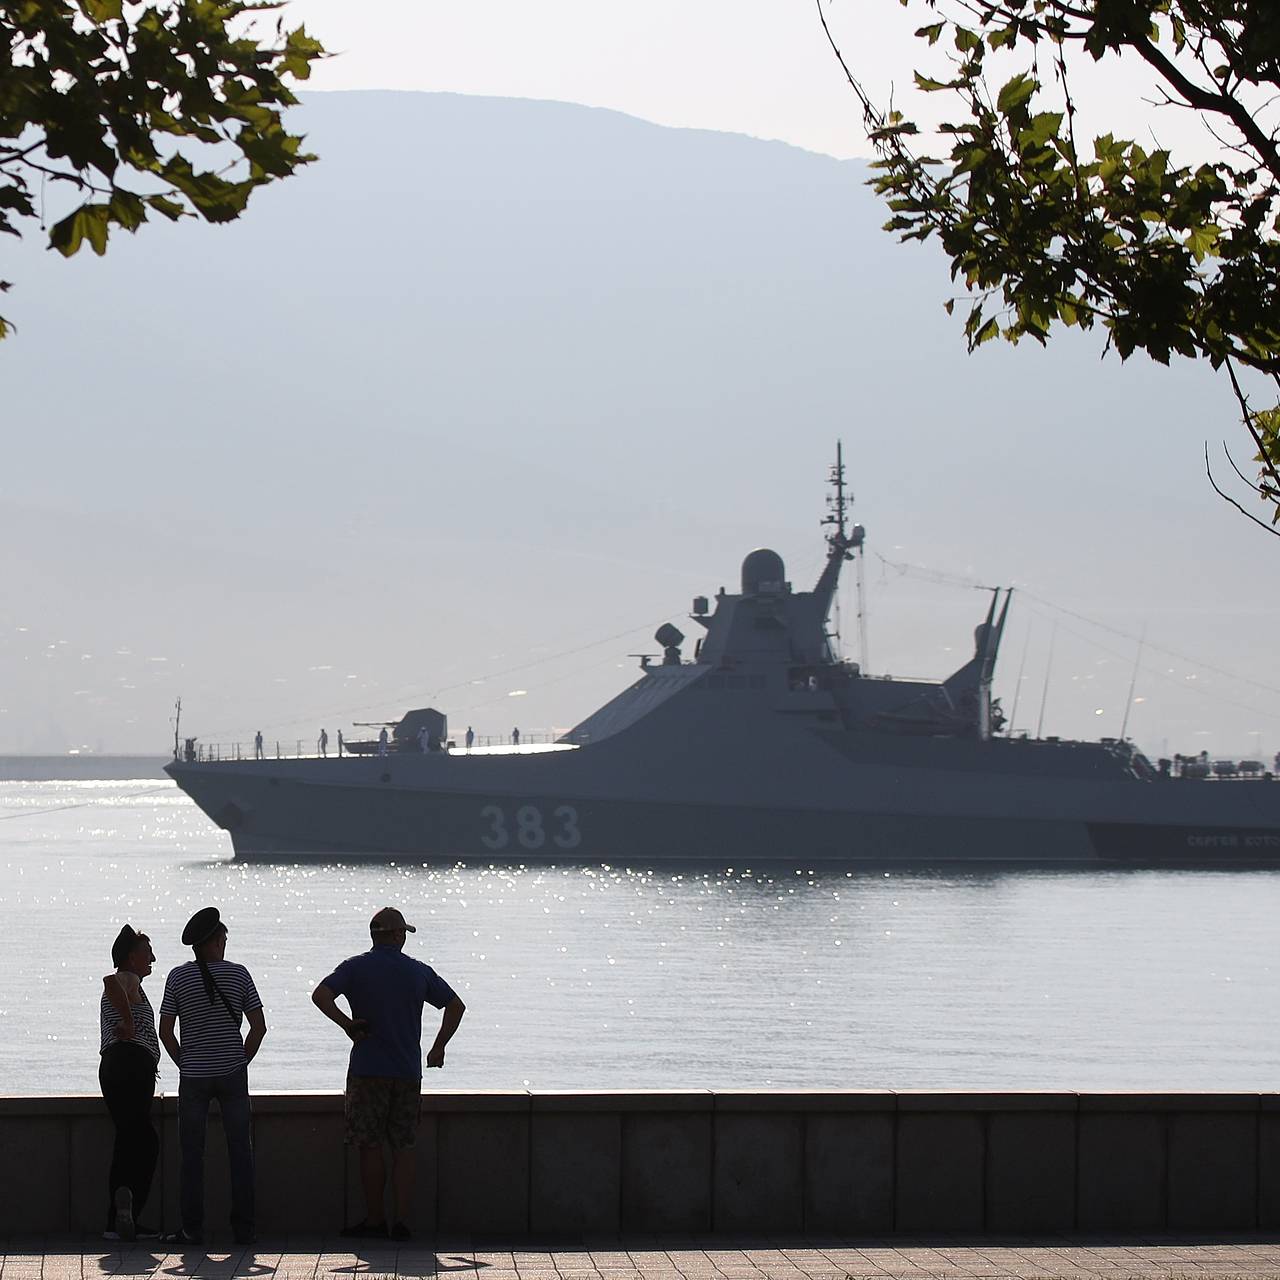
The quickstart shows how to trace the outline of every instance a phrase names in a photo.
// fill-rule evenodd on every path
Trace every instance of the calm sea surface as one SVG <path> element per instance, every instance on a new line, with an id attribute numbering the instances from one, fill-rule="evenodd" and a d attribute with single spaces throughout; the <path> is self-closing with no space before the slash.
<path id="1" fill-rule="evenodd" d="M 227 956 L 249 966 L 267 1007 L 269 1035 L 251 1076 L 257 1090 L 340 1088 L 348 1043 L 310 1004 L 309 992 L 339 960 L 367 946 L 366 920 L 379 905 L 397 905 L 419 929 L 408 949 L 433 965 L 464 997 L 469 1011 L 442 1072 L 428 1074 L 428 1086 L 459 1088 L 886 1087 L 1274 1089 L 1280 1081 L 1280 871 L 897 873 L 813 869 L 701 872 L 594 867 L 516 868 L 376 864 L 242 865 L 231 861 L 227 841 L 179 792 L 152 779 L 0 782 L 0 1093 L 96 1092 L 98 1000 L 112 937 L 125 920 L 152 934 L 159 964 L 147 985 L 157 1006 L 167 968 L 190 957 L 178 940 L 183 921 L 201 905 L 217 904 L 231 928 Z M 176 1088 L 176 1071 L 166 1062 L 160 1087 Z"/>

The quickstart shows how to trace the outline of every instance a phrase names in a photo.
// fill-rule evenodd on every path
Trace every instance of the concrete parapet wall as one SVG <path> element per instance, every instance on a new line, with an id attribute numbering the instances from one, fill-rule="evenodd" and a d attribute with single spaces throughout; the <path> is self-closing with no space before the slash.
<path id="1" fill-rule="evenodd" d="M 427 1234 L 516 1238 L 658 1233 L 880 1235 L 896 1233 L 1203 1232 L 1280 1228 L 1280 1094 L 1117 1094 L 848 1091 L 755 1092 L 659 1091 L 639 1093 L 424 1093 L 417 1149 L 417 1230 Z M 0 1232 L 95 1233 L 103 1226 L 112 1129 L 100 1097 L 0 1097 Z M 363 1212 L 354 1152 L 345 1151 L 340 1093 L 254 1095 L 260 1231 L 331 1233 Z M 177 1097 L 156 1101 L 162 1157 L 148 1218 L 178 1224 Z M 207 1223 L 216 1231 L 228 1221 L 226 1163 L 216 1111 L 210 1125 Z"/>

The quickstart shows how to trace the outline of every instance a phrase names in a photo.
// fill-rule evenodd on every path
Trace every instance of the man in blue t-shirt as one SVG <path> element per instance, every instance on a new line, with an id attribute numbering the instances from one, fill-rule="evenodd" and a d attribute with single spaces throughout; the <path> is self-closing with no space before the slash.
<path id="1" fill-rule="evenodd" d="M 403 954 L 407 933 L 416 931 L 396 908 L 379 909 L 370 922 L 371 950 L 346 960 L 317 986 L 311 998 L 318 1008 L 353 1040 L 346 1089 L 346 1143 L 358 1146 L 366 1210 L 363 1222 L 344 1228 L 342 1236 L 409 1239 L 414 1167 L 413 1152 L 421 1104 L 422 1053 L 421 1042 L 423 1004 L 443 1010 L 441 1025 L 426 1060 L 428 1068 L 444 1066 L 445 1046 L 456 1031 L 465 1010 L 464 1003 L 431 967 Z M 389 1232 L 385 1212 L 386 1169 L 382 1149 L 384 1140 L 390 1145 L 396 1217 Z M 335 1001 L 338 996 L 346 997 L 352 1016 L 345 1015 Z"/>

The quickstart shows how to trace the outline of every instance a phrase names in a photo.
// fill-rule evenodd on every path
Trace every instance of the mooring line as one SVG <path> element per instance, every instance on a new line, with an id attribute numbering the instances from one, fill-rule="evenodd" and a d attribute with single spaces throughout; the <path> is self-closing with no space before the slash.
<path id="1" fill-rule="evenodd" d="M 32 810 L 26 810 L 0 815 L 0 822 L 67 811 L 103 804 L 119 804 L 119 797 L 108 799 L 103 798 Z M 133 794 L 126 798 L 137 798 L 172 791 L 175 785 L 171 784 L 167 786 L 157 787 Z"/>

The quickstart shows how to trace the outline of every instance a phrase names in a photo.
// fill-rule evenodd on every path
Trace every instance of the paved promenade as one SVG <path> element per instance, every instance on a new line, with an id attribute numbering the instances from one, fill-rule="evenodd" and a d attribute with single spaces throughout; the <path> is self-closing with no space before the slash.
<path id="1" fill-rule="evenodd" d="M 599 1248 L 584 1247 L 478 1251 L 430 1241 L 349 1250 L 343 1241 L 318 1239 L 265 1241 L 254 1249 L 205 1248 L 170 1254 L 141 1245 L 119 1246 L 105 1242 L 14 1239 L 4 1243 L 0 1280 L 101 1280 L 105 1277 L 204 1277 L 210 1280 L 457 1280 L 840 1280 L 865 1277 L 940 1278 L 1016 1278 L 1022 1280 L 1159 1278 L 1163 1277 L 1280 1278 L 1280 1235 L 1240 1238 L 1223 1241 L 1165 1238 L 1087 1238 L 990 1241 L 960 1237 L 827 1244 L 820 1241 L 745 1241 L 736 1249 L 719 1242 L 663 1241 L 602 1242 Z"/>

